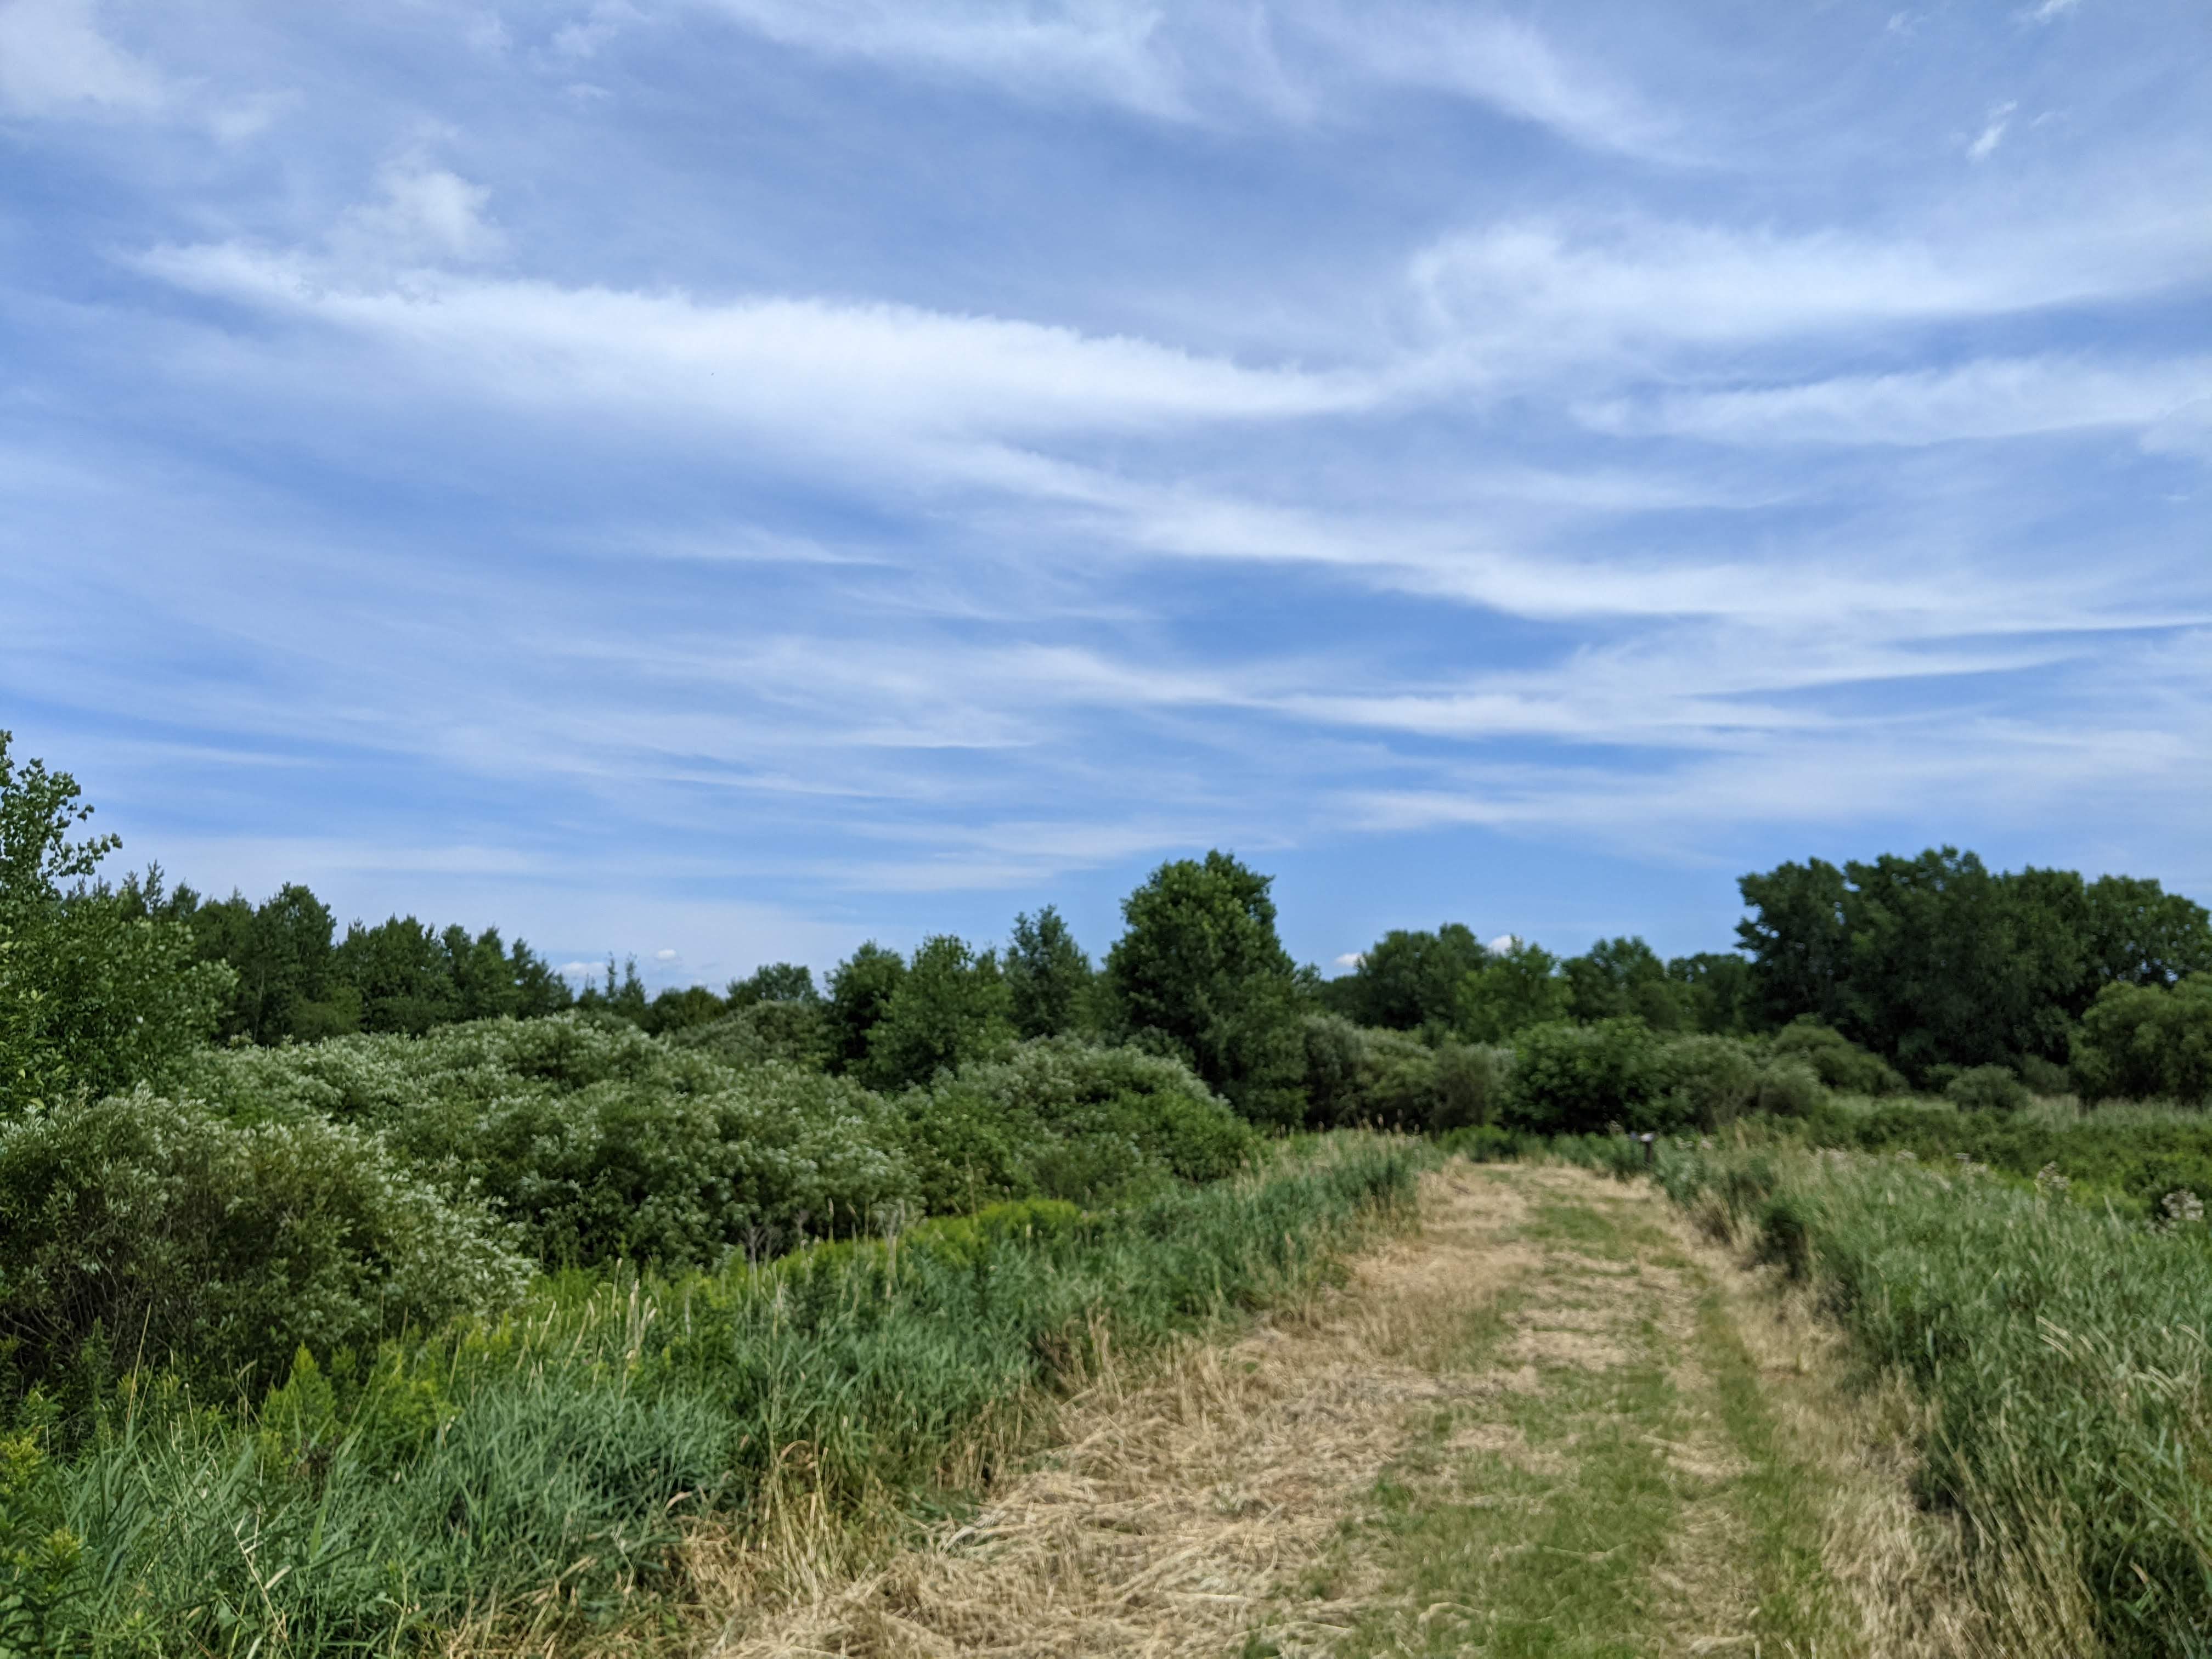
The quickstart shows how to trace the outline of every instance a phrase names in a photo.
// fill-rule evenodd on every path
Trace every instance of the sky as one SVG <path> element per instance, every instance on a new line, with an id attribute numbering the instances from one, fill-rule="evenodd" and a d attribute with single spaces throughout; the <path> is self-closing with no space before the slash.
<path id="1" fill-rule="evenodd" d="M 1326 969 L 1389 929 L 1455 920 L 1567 950 L 1638 933 L 1667 954 L 1729 946 L 1745 871 L 1955 843 L 1990 860 L 2143 874 L 2212 901 L 2212 9 L 2202 0 L 1448 4 L 1408 0 L 0 0 L 0 728 L 78 779 L 129 862 L 218 893 L 306 881 L 344 919 L 402 912 L 519 933 L 562 964 L 635 954 L 651 983 L 720 982 L 767 960 L 830 964 L 864 939 L 1001 939 L 1014 913 L 1056 902 L 1094 952 L 1118 931 L 1118 900 L 1163 860 L 1224 847 L 1274 877 L 1285 943 Z"/>

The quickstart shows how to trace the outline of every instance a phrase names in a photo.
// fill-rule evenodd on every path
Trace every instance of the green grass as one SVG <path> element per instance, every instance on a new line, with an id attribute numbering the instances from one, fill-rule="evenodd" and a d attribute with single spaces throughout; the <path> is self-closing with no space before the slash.
<path id="1" fill-rule="evenodd" d="M 2212 1301 L 2212 1254 L 2201 1224 L 2165 1234 L 2112 1210 L 2064 1202 L 1991 1176 L 1900 1161 L 1752 1147 L 1670 1152 L 1660 1177 L 1678 1199 L 1719 1204 L 1756 1236 L 1787 1225 L 1795 1241 L 1771 1252 L 1791 1260 L 1853 1338 L 1870 1371 L 1894 1371 L 1936 1409 L 1923 1449 L 1923 1498 L 1960 1516 L 1990 1614 L 2028 1651 L 2082 1606 L 2097 1642 L 2114 1656 L 2196 1654 L 2212 1650 L 2212 1369 L 2204 1334 Z"/>
<path id="2" fill-rule="evenodd" d="M 1693 1328 L 1670 1332 L 1655 1312 L 1613 1322 L 1614 1364 L 1566 1357 L 1539 1366 L 1534 1390 L 1480 1393 L 1435 1411 L 1375 1486 L 1365 1513 L 1348 1528 L 1325 1571 L 1305 1587 L 1316 1598 L 1352 1592 L 1368 1606 L 1333 1650 L 1342 1659 L 1391 1654 L 1498 1656 L 1498 1659 L 1626 1659 L 1682 1635 L 1668 1625 L 1716 1613 L 1664 1588 L 1694 1504 L 1729 1517 L 1748 1552 L 1756 1631 L 1768 1652 L 1812 1652 L 1826 1634 L 1818 1545 L 1818 1498 L 1803 1471 L 1785 1455 L 1758 1390 L 1756 1372 L 1716 1292 L 1704 1290 Z M 1546 1265 L 1470 1322 L 1446 1370 L 1478 1375 L 1500 1363 L 1500 1346 L 1516 1327 L 1569 1309 L 1613 1308 L 1644 1294 L 1655 1274 L 1698 1287 L 1703 1280 L 1663 1232 L 1622 1209 L 1541 1194 L 1522 1237 L 1550 1252 Z M 1666 1449 L 1716 1425 L 1742 1472 L 1677 1466 Z M 1254 1655 L 1269 1650 L 1264 1631 L 1249 1646 Z"/>
<path id="3" fill-rule="evenodd" d="M 463 1619 L 501 1620 L 519 1633 L 629 1619 L 674 1587 L 675 1545 L 694 1517 L 719 1513 L 741 1523 L 779 1486 L 816 1494 L 836 1515 L 942 1504 L 963 1439 L 1084 1375 L 1097 1334 L 1134 1350 L 1306 1290 L 1380 1215 L 1407 1203 L 1423 1155 L 1407 1145 L 1367 1139 L 1295 1148 L 1262 1174 L 1085 1218 L 1052 1206 L 981 1224 L 924 1229 L 896 1243 L 823 1248 L 777 1267 L 668 1280 L 572 1273 L 544 1281 L 519 1313 L 368 1356 L 308 1362 L 249 1417 L 197 1404 L 173 1378 L 137 1382 L 101 1404 L 90 1444 L 59 1459 L 34 1399 L 0 1467 L 0 1651 L 50 1654 L 382 1654 L 416 1650 Z M 35 1549 L 55 1533 L 76 1540 L 77 1559 L 57 1571 Z"/>

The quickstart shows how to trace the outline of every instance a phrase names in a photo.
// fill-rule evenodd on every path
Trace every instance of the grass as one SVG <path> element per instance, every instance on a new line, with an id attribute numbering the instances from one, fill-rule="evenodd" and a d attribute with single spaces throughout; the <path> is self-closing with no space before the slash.
<path id="1" fill-rule="evenodd" d="M 1334 1651 L 1346 1659 L 1404 1652 L 1612 1659 L 1688 1645 L 1695 1631 L 1748 1632 L 1770 1652 L 1814 1653 L 1829 1629 L 1820 1565 L 1818 1494 L 1766 1414 L 1755 1370 L 1715 1290 L 1673 1237 L 1626 1206 L 1557 1187 L 1536 1193 L 1521 1239 L 1542 1251 L 1541 1264 L 1467 1330 L 1448 1367 L 1500 1380 L 1437 1412 L 1376 1484 L 1367 1509 L 1308 1593 L 1343 1595 L 1360 1578 L 1364 1612 Z M 1262 1632 L 1249 1650 L 1269 1650 Z"/>
<path id="2" fill-rule="evenodd" d="M 1082 1379 L 1104 1342 L 1133 1352 L 1304 1291 L 1322 1279 L 1375 1217 L 1409 1200 L 1419 1152 L 1372 1138 L 1297 1149 L 1261 1174 L 1091 1217 L 1030 1206 L 982 1224 L 919 1229 L 902 1238 L 823 1248 L 779 1266 L 670 1280 L 574 1273 L 545 1281 L 517 1315 L 362 1357 L 301 1361 L 287 1384 L 248 1416 L 209 1408 L 170 1378 L 133 1383 L 102 1407 L 91 1444 L 58 1460 L 34 1420 L 9 1443 L 23 1449 L 0 1475 L 0 1613 L 11 1589 L 43 1597 L 0 1641 L 26 1653 L 286 1655 L 406 1652 L 470 1626 L 477 1645 L 511 1647 L 615 1624 L 641 1630 L 682 1600 L 685 1539 L 708 1516 L 722 1528 L 766 1527 L 790 1506 L 858 1523 L 927 1512 L 991 1480 L 996 1456 L 1031 1433 L 1054 1393 Z M 58 1531 L 79 1553 L 45 1590 L 23 1543 Z"/>
<path id="3" fill-rule="evenodd" d="M 2212 1303 L 2212 1255 L 2200 1224 L 2162 1232 L 2107 1207 L 2087 1207 L 1960 1167 L 1749 1146 L 1669 1152 L 1660 1178 L 1676 1196 L 1740 1231 L 1797 1274 L 1848 1334 L 1868 1380 L 1892 1376 L 1926 1406 L 1919 1476 L 1923 1502 L 1956 1518 L 1974 1588 L 2000 1650 L 2143 1656 L 2201 1653 L 2212 1647 L 2212 1374 L 2203 1322 Z"/>

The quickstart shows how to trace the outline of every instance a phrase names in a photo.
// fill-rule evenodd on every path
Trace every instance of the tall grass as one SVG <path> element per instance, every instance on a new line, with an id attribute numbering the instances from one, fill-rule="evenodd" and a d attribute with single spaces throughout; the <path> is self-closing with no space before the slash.
<path id="1" fill-rule="evenodd" d="M 515 1314 L 320 1365 L 303 1355 L 285 1385 L 246 1417 L 198 1404 L 175 1379 L 131 1383 L 103 1405 L 91 1443 L 68 1458 L 45 1455 L 35 1398 L 0 1468 L 0 1613 L 13 1590 L 23 1611 L 0 1629 L 0 1648 L 40 1654 L 380 1654 L 408 1651 L 464 1620 L 538 1634 L 614 1616 L 671 1584 L 686 1527 L 708 1514 L 739 1519 L 793 1489 L 832 1512 L 927 1501 L 963 1467 L 954 1452 L 987 1417 L 1021 1411 L 1084 1372 L 1102 1340 L 1135 1349 L 1311 1286 L 1376 1217 L 1410 1201 L 1419 1151 L 1370 1137 L 1296 1150 L 1258 1174 L 1093 1217 L 1052 1203 L 1006 1206 L 975 1221 L 924 1224 L 902 1236 L 817 1247 L 781 1262 L 676 1279 L 574 1273 L 544 1280 Z M 9 1542 L 70 1540 L 64 1563 Z"/>
<path id="2" fill-rule="evenodd" d="M 1966 1169 L 1932 1170 L 1914 1161 L 1752 1146 L 1707 1149 L 1664 1148 L 1657 1175 L 1674 1196 L 1752 1240 L 1766 1256 L 1811 1285 L 1874 1368 L 1901 1376 L 1931 1407 L 1921 1478 L 1926 1501 L 1955 1510 L 1975 1560 L 1975 1583 L 2018 1652 L 2104 1650 L 2115 1655 L 2193 1655 L 2212 1650 L 2212 1358 L 2206 1344 L 2212 1305 L 2212 1249 L 2201 1221 L 2162 1228 Z"/>

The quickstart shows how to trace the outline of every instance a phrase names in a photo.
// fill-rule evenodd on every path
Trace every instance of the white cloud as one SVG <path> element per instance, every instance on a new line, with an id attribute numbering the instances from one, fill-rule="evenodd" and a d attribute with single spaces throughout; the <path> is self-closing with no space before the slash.
<path id="1" fill-rule="evenodd" d="M 109 43 L 97 26 L 94 0 L 6 0 L 0 3 L 0 104 L 25 115 L 48 116 L 89 108 L 114 113 L 149 114 L 161 110 L 168 92 L 155 70 Z"/>
<path id="2" fill-rule="evenodd" d="M 1616 400 L 1585 406 L 1583 417 L 1597 429 L 1629 434 L 1661 432 L 1748 445 L 1812 442 L 1910 446 L 1964 439 L 1993 439 L 2105 427 L 2136 427 L 2154 431 L 2212 395 L 2212 357 L 2201 356 L 2146 364 L 2102 362 L 2069 357 L 1984 359 L 1953 369 L 1842 377 L 1795 386 L 1668 394 L 1644 401 Z"/>
<path id="3" fill-rule="evenodd" d="M 2079 6 L 2079 0 L 2041 0 L 2039 3 L 2021 14 L 2024 21 L 2035 24 L 2048 23 L 2074 11 Z"/>
<path id="4" fill-rule="evenodd" d="M 2199 276 L 2212 247 L 2212 219 L 2165 211 L 2069 226 L 2063 234 L 2010 226 L 2000 234 L 1874 237 L 1838 231 L 1797 233 L 1652 221 L 1506 222 L 1448 237 L 1416 257 L 1409 275 L 1439 338 L 1437 372 L 1501 372 L 1650 345 L 1724 346 L 1927 321 L 2000 316 L 2055 304 L 2138 294 Z"/>
<path id="5" fill-rule="evenodd" d="M 654 952 L 654 961 L 663 963 L 672 963 L 680 960 L 681 953 L 675 950 L 665 948 Z"/>
<path id="6" fill-rule="evenodd" d="M 483 216 L 489 191 L 416 156 L 390 163 L 379 173 L 379 198 L 349 210 L 333 231 L 331 240 L 334 252 L 348 267 L 377 269 L 429 264 L 470 263 L 495 258 L 506 250 L 505 234 Z"/>
<path id="7" fill-rule="evenodd" d="M 998 318 L 780 297 L 708 302 L 683 294 L 584 289 L 420 270 L 380 284 L 312 260 L 228 245 L 159 250 L 143 259 L 144 269 L 179 286 L 316 325 L 373 346 L 387 364 L 405 363 L 437 390 L 589 419 L 616 409 L 641 413 L 695 440 L 720 441 L 700 422 L 741 427 L 774 442 L 834 446 L 847 468 L 881 463 L 855 447 L 860 434 L 884 443 L 1153 429 L 1166 422 L 1276 420 L 1359 407 L 1375 396 L 1360 380 L 1285 368 L 1252 368 L 1127 337 L 1085 336 L 1071 329 Z M 368 223 L 416 246 L 480 255 L 489 242 L 474 212 L 482 195 L 447 173 L 404 174 Z M 1025 469 L 1019 457 L 973 451 L 961 462 L 982 475 Z"/>
<path id="8" fill-rule="evenodd" d="M 1155 7 L 1115 0 L 1050 0 L 1034 4 L 1014 0 L 708 0 L 718 9 L 773 40 L 830 55 L 902 63 L 1001 82 L 1039 95 L 1073 90 L 1153 115 L 1182 118 L 1190 112 L 1174 69 L 1153 49 L 1163 16 Z"/>
<path id="9" fill-rule="evenodd" d="M 1333 965 L 1340 970 L 1347 971 L 1357 970 L 1364 962 L 1364 953 L 1354 951 L 1340 954 L 1333 959 Z"/>
<path id="10" fill-rule="evenodd" d="M 1984 160 L 1994 152 L 2002 139 L 2008 126 L 2011 115 L 2017 107 L 2016 102 L 2008 101 L 1996 106 L 1992 109 L 1982 131 L 1967 146 L 1966 153 L 1970 160 L 1978 162 Z"/>
<path id="11" fill-rule="evenodd" d="M 1662 149 L 1671 139 L 1671 124 L 1644 107 L 1638 98 L 1588 65 L 1571 63 L 1532 25 L 1506 16 L 1428 6 L 1363 4 L 1352 9 L 1312 7 L 1304 15 L 1307 26 L 1345 65 L 1385 86 L 1424 88 L 1457 94 L 1595 148 L 1640 154 Z"/>
<path id="12" fill-rule="evenodd" d="M 1670 126 L 1602 71 L 1571 61 L 1529 23 L 1501 15 L 1420 3 L 1348 6 L 1340 0 L 1278 0 L 1264 4 L 1191 2 L 1167 8 L 1145 0 L 700 0 L 770 40 L 828 56 L 862 58 L 987 82 L 1035 100 L 1076 96 L 1169 120 L 1312 119 L 1319 111 L 1381 88 L 1415 88 L 1459 95 L 1598 149 L 1641 152 L 1664 145 Z"/>

